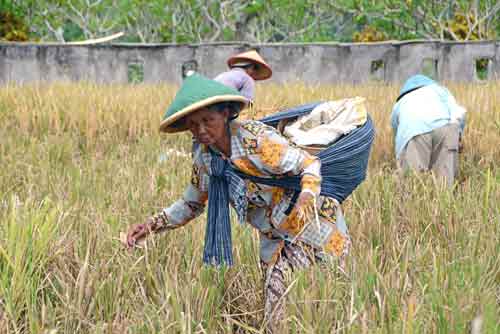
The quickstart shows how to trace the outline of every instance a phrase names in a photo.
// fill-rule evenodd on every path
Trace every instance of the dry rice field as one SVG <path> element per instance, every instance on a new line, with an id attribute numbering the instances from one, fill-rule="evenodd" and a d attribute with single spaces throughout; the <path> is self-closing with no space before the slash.
<path id="1" fill-rule="evenodd" d="M 190 176 L 189 135 L 159 135 L 159 121 L 175 92 L 176 87 L 153 85 L 98 86 L 88 83 L 60 83 L 48 85 L 2 86 L 0 93 L 0 333 L 261 333 L 262 309 L 261 274 L 258 264 L 258 239 L 250 227 L 233 225 L 235 266 L 220 271 L 202 266 L 204 216 L 181 229 L 152 238 L 146 248 L 130 252 L 124 250 L 118 241 L 119 232 L 173 202 L 181 193 Z M 357 96 L 366 97 L 369 112 L 375 123 L 377 132 L 366 180 L 343 205 L 353 241 L 353 248 L 344 273 L 335 268 L 317 268 L 292 275 L 287 300 L 287 323 L 290 333 L 471 333 L 500 333 L 500 82 L 478 85 L 449 85 L 450 89 L 469 112 L 460 164 L 460 177 L 454 189 L 443 189 L 435 185 L 430 175 L 414 175 L 401 180 L 396 173 L 389 116 L 399 88 L 391 85 L 339 86 L 306 86 L 299 83 L 259 86 L 255 109 L 244 112 L 244 117 L 254 117 L 303 103 Z"/>

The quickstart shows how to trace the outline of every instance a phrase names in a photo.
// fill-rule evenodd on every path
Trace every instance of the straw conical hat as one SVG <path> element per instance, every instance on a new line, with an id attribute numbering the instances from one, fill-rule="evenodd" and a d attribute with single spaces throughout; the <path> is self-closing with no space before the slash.
<path id="1" fill-rule="evenodd" d="M 160 125 L 160 131 L 171 133 L 179 132 L 187 130 L 185 124 L 177 122 L 186 116 L 204 107 L 222 102 L 238 102 L 244 105 L 248 104 L 248 100 L 236 90 L 232 88 L 198 74 L 192 74 L 185 79 L 181 87 L 175 96 L 173 101 L 167 110 Z"/>
<path id="2" fill-rule="evenodd" d="M 272 75 L 272 71 L 270 67 L 263 59 L 255 50 L 251 50 L 243 53 L 238 54 L 229 58 L 227 62 L 228 66 L 231 67 L 240 62 L 250 62 L 254 63 L 258 65 L 257 73 L 252 77 L 256 80 L 264 80 L 270 78 Z"/>

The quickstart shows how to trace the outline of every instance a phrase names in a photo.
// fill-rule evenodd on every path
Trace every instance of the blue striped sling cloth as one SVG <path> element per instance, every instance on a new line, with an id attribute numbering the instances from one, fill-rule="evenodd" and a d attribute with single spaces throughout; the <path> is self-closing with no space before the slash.
<path id="1" fill-rule="evenodd" d="M 245 220 L 246 204 L 244 178 L 257 183 L 295 190 L 295 200 L 301 190 L 301 176 L 292 176 L 269 178 L 262 178 L 248 175 L 235 169 L 217 153 L 212 152 L 209 174 L 208 201 L 208 212 L 203 259 L 204 263 L 218 266 L 224 264 L 229 266 L 233 265 L 230 217 L 229 203 L 231 199 L 241 223 Z M 365 178 L 371 148 L 375 133 L 373 122 L 369 116 L 366 123 L 340 138 L 317 154 L 321 161 L 321 195 L 334 198 L 341 204 Z M 281 120 L 295 118 L 310 113 L 320 102 L 300 106 L 268 116 L 260 120 L 264 124 L 276 127 Z"/>

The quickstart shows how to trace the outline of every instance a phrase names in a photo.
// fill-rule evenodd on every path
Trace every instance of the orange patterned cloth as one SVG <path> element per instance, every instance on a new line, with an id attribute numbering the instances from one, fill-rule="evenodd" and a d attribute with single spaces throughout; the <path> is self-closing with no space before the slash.
<path id="1" fill-rule="evenodd" d="M 306 191 L 314 195 L 315 214 L 304 217 L 298 214 L 298 209 L 294 203 L 294 191 L 260 184 L 246 180 L 246 197 L 248 201 L 247 222 L 260 231 L 260 257 L 264 263 L 274 263 L 285 241 L 290 242 L 299 241 L 323 252 L 338 256 L 346 254 L 349 237 L 339 204 L 335 199 L 319 195 L 320 191 L 321 177 L 320 171 L 321 163 L 318 158 L 301 149 L 296 147 L 274 129 L 257 121 L 232 121 L 230 125 L 231 143 L 231 157 L 224 157 L 234 168 L 247 174 L 262 177 L 276 177 L 292 175 L 301 176 L 302 191 Z M 210 166 L 211 156 L 209 150 L 216 150 L 203 145 L 195 144 L 193 155 L 193 176 L 182 198 L 163 211 L 168 218 L 167 229 L 174 228 L 185 224 L 202 213 L 207 199 L 209 180 L 208 172 Z"/>

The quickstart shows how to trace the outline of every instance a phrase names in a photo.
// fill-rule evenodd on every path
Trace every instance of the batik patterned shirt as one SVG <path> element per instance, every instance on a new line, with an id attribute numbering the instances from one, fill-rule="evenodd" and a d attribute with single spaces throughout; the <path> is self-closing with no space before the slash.
<path id="1" fill-rule="evenodd" d="M 230 125 L 231 145 L 231 157 L 224 157 L 235 169 L 250 175 L 267 178 L 283 176 L 300 176 L 302 191 L 307 191 L 315 195 L 316 215 L 302 220 L 294 203 L 294 191 L 256 183 L 245 179 L 248 204 L 246 221 L 260 232 L 260 258 L 266 263 L 274 263 L 285 241 L 297 241 L 305 243 L 317 249 L 339 256 L 344 255 L 349 239 L 345 223 L 341 215 L 339 203 L 334 199 L 320 195 L 321 176 L 320 171 L 321 163 L 318 158 L 291 144 L 273 128 L 257 121 L 232 121 Z M 163 211 L 169 222 L 164 228 L 171 229 L 184 225 L 202 213 L 208 198 L 209 171 L 213 148 L 198 144 L 194 145 L 192 178 L 182 198 Z"/>

